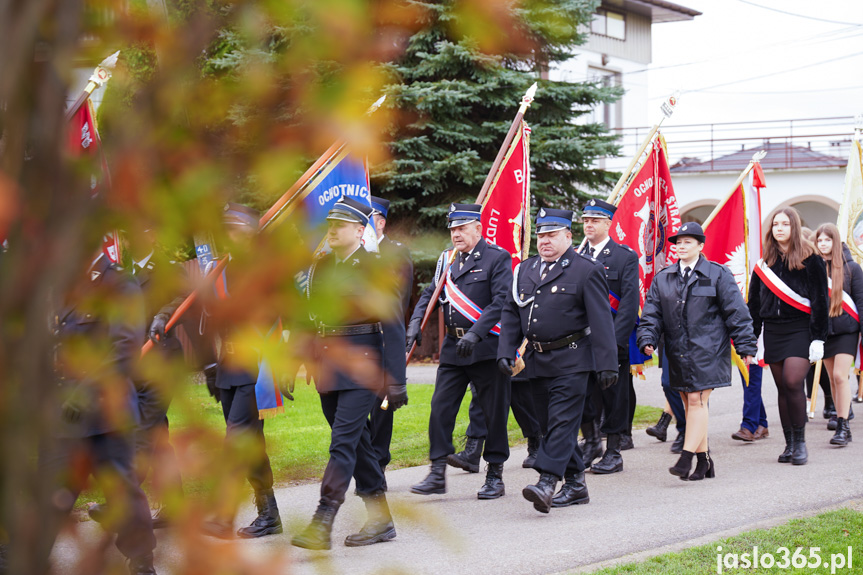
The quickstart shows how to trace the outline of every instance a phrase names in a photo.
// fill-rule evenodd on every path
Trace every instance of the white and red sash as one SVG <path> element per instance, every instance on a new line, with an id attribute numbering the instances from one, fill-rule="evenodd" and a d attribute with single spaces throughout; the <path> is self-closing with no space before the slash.
<path id="1" fill-rule="evenodd" d="M 860 322 L 858 309 L 848 293 L 843 290 L 843 299 L 842 304 L 843 310 L 851 316 L 856 322 Z M 828 297 L 832 292 L 832 279 L 828 276 Z"/>
<path id="2" fill-rule="evenodd" d="M 462 292 L 455 283 L 452 277 L 451 267 L 447 268 L 446 277 L 444 288 L 446 299 L 452 307 L 462 315 L 473 323 L 477 322 L 484 311 Z M 488 332 L 495 335 L 500 335 L 501 325 L 499 322 Z"/>
<path id="3" fill-rule="evenodd" d="M 811 307 L 809 299 L 799 295 L 793 290 L 767 266 L 763 259 L 760 259 L 754 268 L 754 272 L 775 296 L 787 304 L 795 308 L 808 314 L 811 314 Z"/>

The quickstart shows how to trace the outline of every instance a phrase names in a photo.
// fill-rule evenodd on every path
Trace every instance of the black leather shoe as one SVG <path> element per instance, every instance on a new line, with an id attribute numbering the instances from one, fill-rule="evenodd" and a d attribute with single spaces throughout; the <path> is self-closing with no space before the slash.
<path id="1" fill-rule="evenodd" d="M 564 483 L 558 493 L 553 496 L 552 503 L 552 507 L 558 508 L 568 506 L 585 504 L 589 503 L 589 496 L 585 480 L 585 473 L 581 472 L 573 475 L 566 475 L 564 479 Z"/>
<path id="2" fill-rule="evenodd" d="M 631 434 L 621 434 L 620 438 L 620 442 L 619 451 L 634 449 L 634 444 L 633 439 Z"/>
<path id="3" fill-rule="evenodd" d="M 848 420 L 843 418 L 838 418 L 836 432 L 830 441 L 830 445 L 847 446 L 852 440 Z"/>
<path id="4" fill-rule="evenodd" d="M 808 452 L 805 440 L 805 424 L 800 426 L 792 426 L 792 428 L 794 443 L 791 459 L 792 465 L 805 465 L 808 461 Z"/>
<path id="5" fill-rule="evenodd" d="M 446 459 L 441 458 L 432 461 L 429 475 L 421 482 L 411 487 L 410 492 L 423 495 L 442 494 L 446 493 L 446 478 L 445 476 L 447 461 Z"/>
<path id="6" fill-rule="evenodd" d="M 522 490 L 523 497 L 527 500 L 533 503 L 534 508 L 541 513 L 549 513 L 556 486 L 559 479 L 557 476 L 547 473 L 542 473 L 538 482 L 534 485 L 529 485 Z"/>
<path id="7" fill-rule="evenodd" d="M 451 466 L 462 469 L 471 473 L 478 473 L 484 445 L 484 438 L 477 438 L 467 437 L 464 450 L 458 453 L 447 456 L 446 461 Z"/>
<path id="8" fill-rule="evenodd" d="M 478 499 L 483 500 L 495 499 L 505 495 L 505 487 L 502 479 L 503 463 L 496 463 L 498 464 L 489 463 L 487 467 L 487 474 L 485 483 L 477 494 Z"/>
<path id="9" fill-rule="evenodd" d="M 275 496 L 273 490 L 271 489 L 255 493 L 255 502 L 258 514 L 255 520 L 247 527 L 242 528 L 237 531 L 238 538 L 256 538 L 274 534 L 282 533 L 283 529 Z"/>
<path id="10" fill-rule="evenodd" d="M 693 481 L 703 480 L 705 478 L 715 478 L 715 468 L 713 459 L 710 455 L 709 452 L 696 453 L 697 462 L 695 470 L 689 475 L 688 480 Z"/>
<path id="11" fill-rule="evenodd" d="M 670 449 L 671 453 L 678 454 L 682 452 L 685 441 L 685 433 L 678 433 L 677 437 L 673 442 Z"/>
<path id="12" fill-rule="evenodd" d="M 130 575 L 156 575 L 153 556 L 151 553 L 143 556 L 135 558 L 130 558 L 128 565 Z"/>
<path id="13" fill-rule="evenodd" d="M 586 467 L 590 467 L 593 461 L 603 454 L 599 422 L 595 419 L 594 421 L 582 424 L 581 429 L 584 440 L 579 445 L 581 450 L 584 463 Z"/>
<path id="14" fill-rule="evenodd" d="M 778 458 L 778 463 L 787 463 L 791 462 L 792 452 L 793 454 L 794 440 L 792 430 L 789 426 L 788 428 L 783 427 L 783 433 L 785 438 L 786 444 L 785 448 Z"/>
<path id="15" fill-rule="evenodd" d="M 828 421 L 827 425 L 827 429 L 833 431 L 837 430 L 837 421 L 838 417 L 834 414 L 835 415 L 831 415 Z"/>
<path id="16" fill-rule="evenodd" d="M 829 419 L 836 416 L 836 412 L 835 407 L 832 401 L 828 399 L 825 403 L 825 405 L 823 410 L 822 415 L 824 419 Z"/>
<path id="17" fill-rule="evenodd" d="M 647 428 L 646 433 L 662 442 L 667 441 L 667 431 L 672 418 L 670 414 L 663 412 L 661 415 L 659 420 L 656 425 Z"/>
<path id="18" fill-rule="evenodd" d="M 593 464 L 590 469 L 593 473 L 600 474 L 609 474 L 623 471 L 623 461 L 620 452 L 620 447 L 622 436 L 618 434 L 609 434 L 607 438 L 606 450 L 602 458 L 599 462 Z"/>
<path id="19" fill-rule="evenodd" d="M 368 520 L 359 532 L 347 536 L 345 540 L 345 546 L 351 547 L 366 546 L 391 540 L 396 537 L 396 532 L 385 495 L 383 492 L 363 498 L 368 512 Z"/>
<path id="20" fill-rule="evenodd" d="M 688 480 L 691 470 L 691 464 L 694 453 L 684 450 L 680 453 L 680 457 L 677 462 L 673 467 L 669 468 L 669 472 L 683 480 Z"/>
<path id="21" fill-rule="evenodd" d="M 532 468 L 535 463 L 542 436 L 539 435 L 534 437 L 529 437 L 527 446 L 528 454 L 522 464 L 522 468 Z"/>
<path id="22" fill-rule="evenodd" d="M 233 539 L 235 533 L 233 527 L 233 520 L 227 519 L 211 518 L 213 519 L 206 520 L 202 525 L 202 530 L 204 534 L 222 539 Z"/>
<path id="23" fill-rule="evenodd" d="M 327 550 L 331 549 L 331 534 L 334 518 L 338 510 L 339 504 L 326 499 L 321 499 L 313 517 L 310 523 L 305 530 L 292 538 L 291 543 L 294 546 L 314 550 Z"/>

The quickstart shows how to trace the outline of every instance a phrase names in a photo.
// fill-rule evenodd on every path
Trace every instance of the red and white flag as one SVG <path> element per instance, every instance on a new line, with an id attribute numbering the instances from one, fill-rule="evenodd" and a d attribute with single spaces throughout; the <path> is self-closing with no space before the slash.
<path id="1" fill-rule="evenodd" d="M 654 141 L 651 151 L 628 186 L 622 194 L 612 221 L 610 234 L 616 242 L 627 245 L 635 251 L 639 259 L 640 309 L 642 306 L 655 274 L 677 261 L 676 246 L 668 243 L 668 237 L 675 234 L 681 225 L 680 212 L 673 189 L 664 139 L 659 135 Z"/>
<path id="2" fill-rule="evenodd" d="M 482 206 L 482 217 L 483 237 L 490 243 L 494 243 L 511 254 L 513 268 L 527 257 L 530 244 L 530 185 L 529 142 L 530 128 L 522 121 L 522 129 L 518 131 L 509 148 L 500 169 L 496 175 Z"/>

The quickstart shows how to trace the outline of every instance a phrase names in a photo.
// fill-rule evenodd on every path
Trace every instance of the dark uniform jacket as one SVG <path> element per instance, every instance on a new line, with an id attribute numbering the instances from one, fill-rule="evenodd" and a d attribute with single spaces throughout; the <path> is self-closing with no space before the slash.
<path id="1" fill-rule="evenodd" d="M 440 363 L 452 365 L 469 365 L 480 361 L 497 359 L 498 336 L 490 334 L 490 330 L 499 322 L 512 284 L 512 267 L 510 254 L 501 248 L 481 238 L 467 259 L 463 267 L 459 269 L 460 251 L 452 266 L 452 278 L 457 287 L 483 311 L 479 319 L 475 324 L 461 314 L 449 303 L 444 301 L 442 290 L 440 299 L 444 312 L 444 321 L 447 326 L 473 332 L 481 338 L 468 358 L 457 357 L 456 352 L 457 337 L 448 334 L 445 338 L 440 357 Z M 430 302 L 436 284 L 440 281 L 445 281 L 446 251 L 439 258 L 435 281 L 424 290 L 417 303 L 411 321 L 422 318 L 428 305 L 438 306 L 438 302 Z"/>
<path id="2" fill-rule="evenodd" d="M 848 247 L 843 244 L 844 268 L 843 291 L 850 296 L 857 308 L 858 314 L 863 313 L 863 270 L 854 260 Z M 828 318 L 828 336 L 857 333 L 861 331 L 861 323 L 857 321 L 849 314 L 843 310 L 841 316 Z M 829 263 L 827 271 L 829 277 L 831 272 Z"/>
<path id="3" fill-rule="evenodd" d="M 326 254 L 314 263 L 309 274 L 308 297 L 315 328 L 323 326 L 338 327 L 375 324 L 382 325 L 382 320 L 392 322 L 393 305 L 389 302 L 382 306 L 375 305 L 373 300 L 382 295 L 375 283 L 377 274 L 384 269 L 378 254 L 368 252 L 360 247 L 343 262 L 337 264 L 334 253 Z M 317 337 L 315 341 L 315 358 L 318 368 L 314 378 L 319 392 L 339 391 L 353 389 L 368 389 L 380 393 L 384 391 L 383 361 L 383 333 L 341 336 Z M 344 361 L 345 346 L 350 346 L 355 354 L 352 367 L 360 367 L 357 361 L 368 361 L 374 364 L 369 371 L 380 374 L 373 381 L 359 382 L 337 366 Z M 404 338 L 400 343 L 403 364 Z"/>
<path id="4" fill-rule="evenodd" d="M 809 299 L 812 313 L 808 314 L 793 307 L 780 300 L 761 280 L 759 276 L 754 273 L 750 282 L 748 305 L 753 322 L 756 338 L 761 334 L 763 322 L 786 323 L 808 318 L 811 339 L 825 341 L 828 331 L 828 305 L 826 264 L 820 255 L 812 254 L 804 260 L 804 268 L 799 270 L 790 270 L 785 266 L 783 258 L 779 257 L 770 269 L 796 293 Z"/>
<path id="5" fill-rule="evenodd" d="M 663 334 L 669 366 L 669 376 L 673 387 L 705 389 L 730 385 L 732 376 L 730 347 L 732 338 L 739 356 L 756 355 L 756 339 L 751 327 L 751 318 L 735 280 L 727 267 L 710 261 L 701 255 L 684 287 L 678 263 L 672 264 L 656 275 L 648 293 L 637 332 L 638 347 L 656 346 Z"/>
<path id="6" fill-rule="evenodd" d="M 608 288 L 603 267 L 588 257 L 578 254 L 571 246 L 548 272 L 544 280 L 540 280 L 541 258 L 535 255 L 519 265 L 503 313 L 503 327 L 497 357 L 514 359 L 516 350 L 526 336 L 528 341 L 547 342 L 557 341 L 589 327 L 590 335 L 565 347 L 544 352 L 530 351 L 525 355 L 527 377 L 550 377 L 581 372 L 618 370 L 618 354 L 608 297 Z"/>
<path id="7" fill-rule="evenodd" d="M 639 295 L 639 267 L 637 255 L 628 246 L 617 244 L 610 237 L 607 243 L 600 253 L 594 255 L 596 259 L 604 268 L 609 290 L 619 301 L 617 312 L 614 316 L 614 323 L 615 335 L 618 347 L 624 352 L 628 350 L 630 337 L 638 319 Z"/>
<path id="8" fill-rule="evenodd" d="M 68 422 L 58 412 L 58 436 L 63 437 L 86 437 L 129 429 L 137 425 L 138 415 L 132 376 L 144 342 L 144 306 L 140 289 L 134 278 L 101 255 L 90 270 L 90 281 L 83 297 L 60 310 L 55 316 L 55 370 L 57 379 L 59 404 L 69 399 L 83 407 L 78 422 Z M 124 314 L 108 313 L 109 309 L 113 312 L 121 309 Z"/>
<path id="9" fill-rule="evenodd" d="M 413 283 L 413 266 L 409 250 L 402 244 L 385 236 L 379 245 L 381 258 L 389 273 L 392 277 L 394 290 L 392 302 L 393 308 L 393 319 L 384 323 L 385 359 L 385 367 L 387 372 L 397 384 L 402 384 L 406 382 L 406 367 L 404 347 L 406 332 L 404 320 L 407 307 L 411 296 Z"/>

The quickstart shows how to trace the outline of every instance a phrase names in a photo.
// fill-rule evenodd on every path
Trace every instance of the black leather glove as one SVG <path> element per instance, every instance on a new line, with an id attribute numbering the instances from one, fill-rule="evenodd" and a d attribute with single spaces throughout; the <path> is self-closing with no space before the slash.
<path id="1" fill-rule="evenodd" d="M 497 362 L 497 366 L 500 372 L 508 376 L 512 376 L 514 369 L 515 365 L 515 361 L 511 359 L 507 358 L 500 358 Z"/>
<path id="2" fill-rule="evenodd" d="M 290 401 L 295 401 L 293 394 L 296 378 L 300 367 L 303 364 L 297 364 L 295 369 L 290 373 L 283 376 L 279 383 L 280 393 Z"/>
<path id="3" fill-rule="evenodd" d="M 388 387 L 388 391 L 387 400 L 389 405 L 388 409 L 391 411 L 395 411 L 400 408 L 408 404 L 408 397 L 406 385 L 402 384 L 393 384 Z"/>
<path id="4" fill-rule="evenodd" d="M 406 331 L 406 352 L 409 352 L 415 340 L 418 347 L 422 343 L 421 320 L 420 318 L 415 318 L 410 321 Z"/>
<path id="5" fill-rule="evenodd" d="M 599 371 L 597 375 L 599 385 L 601 390 L 604 390 L 616 384 L 618 380 L 618 372 L 610 370 Z"/>
<path id="6" fill-rule="evenodd" d="M 167 338 L 166 327 L 170 318 L 167 314 L 161 313 L 155 316 L 151 322 L 148 335 L 150 340 L 154 343 L 163 343 Z"/>
<path id="7" fill-rule="evenodd" d="M 458 357 L 465 358 L 469 357 L 473 352 L 475 345 L 481 341 L 481 338 L 473 332 L 468 331 L 458 342 L 456 346 L 456 352 Z"/>
<path id="8" fill-rule="evenodd" d="M 220 390 L 216 386 L 217 367 L 215 364 L 204 369 L 205 378 L 208 391 L 213 398 L 218 402 L 220 402 Z"/>

